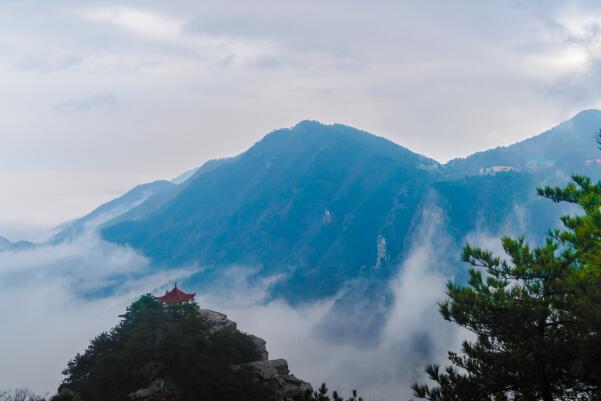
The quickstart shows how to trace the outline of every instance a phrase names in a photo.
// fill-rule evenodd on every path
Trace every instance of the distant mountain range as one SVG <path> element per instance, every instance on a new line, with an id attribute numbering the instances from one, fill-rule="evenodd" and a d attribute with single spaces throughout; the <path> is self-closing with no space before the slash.
<path id="1" fill-rule="evenodd" d="M 477 175 L 481 168 L 494 165 L 513 166 L 527 172 L 552 176 L 557 169 L 570 172 L 575 171 L 580 171 L 596 175 L 600 169 L 597 168 L 598 164 L 595 159 L 601 158 L 601 154 L 595 142 L 595 135 L 600 128 L 601 110 L 587 110 L 579 113 L 571 119 L 543 133 L 510 146 L 502 147 L 476 153 L 466 158 L 450 160 L 444 167 L 448 177 L 459 178 L 469 175 Z"/>
<path id="2" fill-rule="evenodd" d="M 74 238 L 82 233 L 88 227 L 94 228 L 102 225 L 108 222 L 117 221 L 120 216 L 145 203 L 154 195 L 167 192 L 176 187 L 175 183 L 167 181 L 155 181 L 155 182 L 139 185 L 120 197 L 104 204 L 95 209 L 90 213 L 83 217 L 74 221 L 63 224 L 57 234 L 52 237 L 51 241 L 55 243 Z"/>
<path id="3" fill-rule="evenodd" d="M 286 274 L 287 278 L 273 290 L 290 301 L 303 301 L 333 295 L 350 278 L 374 276 L 388 277 L 403 250 L 404 240 L 414 221 L 415 212 L 424 198 L 435 176 L 432 172 L 440 167 L 437 162 L 412 152 L 385 139 L 342 125 L 325 126 L 316 122 L 304 121 L 292 128 L 274 131 L 238 157 L 207 164 L 180 187 L 170 193 L 166 202 L 164 192 L 149 199 L 150 204 L 161 204 L 148 213 L 140 213 L 140 207 L 131 211 L 137 216 L 104 226 L 101 234 L 109 241 L 129 245 L 150 257 L 157 265 L 168 267 L 196 264 L 218 270 L 220 266 L 241 265 L 260 269 L 259 276 Z"/>
<path id="4" fill-rule="evenodd" d="M 468 235 L 482 231 L 495 235 L 507 232 L 521 233 L 538 240 L 548 229 L 557 224 L 562 209 L 536 196 L 535 187 L 548 183 L 563 184 L 576 172 L 601 177 L 601 155 L 593 136 L 601 126 L 601 110 L 587 110 L 542 134 L 510 146 L 497 148 L 441 164 L 383 138 L 343 125 L 325 125 L 312 121 L 304 121 L 291 128 L 273 131 L 237 157 L 210 161 L 172 181 L 159 181 L 138 186 L 121 197 L 101 206 L 88 215 L 64 226 L 53 241 L 65 241 L 87 226 L 98 226 L 102 237 L 108 241 L 129 246 L 150 257 L 156 270 L 195 265 L 204 267 L 203 272 L 189 280 L 195 284 L 209 283 L 219 279 L 222 269 L 229 266 L 245 266 L 253 269 L 255 278 L 279 276 L 271 291 L 271 296 L 299 303 L 331 296 L 343 290 L 348 291 L 347 301 L 381 290 L 386 305 L 385 283 L 396 274 L 415 240 L 416 227 L 424 223 L 424 210 L 433 207 L 440 209 L 444 217 L 444 232 L 455 242 L 457 253 L 448 256 L 459 260 L 459 247 Z M 466 269 L 458 268 L 447 275 L 461 277 Z"/>
<path id="5" fill-rule="evenodd" d="M 0 251 L 11 250 L 27 249 L 36 246 L 32 243 L 27 241 L 22 241 L 12 242 L 5 238 L 0 236 Z"/>

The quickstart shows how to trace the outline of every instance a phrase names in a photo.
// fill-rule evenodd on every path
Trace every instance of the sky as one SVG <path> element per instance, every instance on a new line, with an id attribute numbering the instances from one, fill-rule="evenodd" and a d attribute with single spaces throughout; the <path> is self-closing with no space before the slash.
<path id="1" fill-rule="evenodd" d="M 3 0 L 0 6 L 0 156 L 0 234 L 11 239 L 36 239 L 45 229 L 77 217 L 141 183 L 159 179 L 169 179 L 210 159 L 239 154 L 273 129 L 292 126 L 305 119 L 350 125 L 376 134 L 442 162 L 491 147 L 510 144 L 546 130 L 584 109 L 601 107 L 601 6 L 598 2 L 520 1 L 439 1 L 273 0 L 165 1 Z"/>

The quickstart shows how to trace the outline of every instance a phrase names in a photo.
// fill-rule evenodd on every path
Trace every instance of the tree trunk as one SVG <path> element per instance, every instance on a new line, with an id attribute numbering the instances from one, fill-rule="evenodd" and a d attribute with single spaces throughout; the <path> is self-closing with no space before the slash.
<path id="1" fill-rule="evenodd" d="M 547 373 L 547 369 L 546 358 L 547 356 L 545 331 L 548 315 L 546 307 L 545 311 L 539 319 L 537 330 L 537 340 L 536 345 L 537 363 L 539 370 L 540 389 L 543 401 L 554 401 L 550 382 Z M 544 296 L 546 296 L 546 290 L 547 284 L 545 281 L 544 286 Z"/>

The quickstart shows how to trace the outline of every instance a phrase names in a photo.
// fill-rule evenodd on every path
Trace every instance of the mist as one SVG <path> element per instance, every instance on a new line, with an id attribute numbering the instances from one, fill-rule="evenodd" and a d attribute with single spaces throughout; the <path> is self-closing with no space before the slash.
<path id="1" fill-rule="evenodd" d="M 209 159 L 238 154 L 267 132 L 306 119 L 351 125 L 382 135 L 415 151 L 443 161 L 494 146 L 510 144 L 542 130 L 584 108 L 599 107 L 599 24 L 601 12 L 598 2 L 530 2 L 456 3 L 331 1 L 323 2 L 265 1 L 262 6 L 240 1 L 111 2 L 60 0 L 49 2 L 3 1 L 0 17 L 0 76 L 4 97 L 0 100 L 4 113 L 0 125 L 0 184 L 4 191 L 0 203 L 0 220 L 52 225 L 75 217 L 138 183 L 169 177 Z"/>
<path id="2" fill-rule="evenodd" d="M 267 340 L 271 358 L 286 358 L 293 372 L 316 386 L 325 381 L 332 390 L 341 390 L 343 394 L 349 394 L 352 389 L 357 389 L 364 399 L 405 400 L 411 397 L 410 385 L 417 380 L 424 380 L 424 366 L 429 363 L 444 363 L 448 349 L 456 347 L 468 334 L 443 320 L 438 313 L 437 303 L 444 298 L 448 267 L 445 258 L 458 253 L 452 251 L 452 242 L 445 235 L 441 235 L 444 221 L 441 211 L 434 207 L 424 209 L 422 221 L 426 223 L 414 235 L 412 248 L 405 262 L 400 266 L 398 276 L 389 283 L 395 300 L 383 328 L 373 346 L 358 346 L 345 342 L 337 343 L 328 337 L 321 336 L 318 328 L 332 306 L 332 300 L 314 304 L 309 307 L 296 309 L 282 303 L 274 302 L 264 305 L 230 307 L 227 302 L 211 304 L 226 311 L 232 319 L 238 322 L 241 329 L 251 332 Z M 363 319 L 362 315 L 345 318 Z M 216 297 L 207 302 L 216 302 Z"/>
<path id="3" fill-rule="evenodd" d="M 92 338 L 116 324 L 125 307 L 142 294 L 167 282 L 192 273 L 188 270 L 175 270 L 158 273 L 150 273 L 148 261 L 143 257 L 126 248 L 112 245 L 101 240 L 91 231 L 74 240 L 54 245 L 41 245 L 31 249 L 0 252 L 0 316 L 2 323 L 0 334 L 0 389 L 27 387 L 41 393 L 54 393 L 61 379 L 61 373 L 70 358 L 84 349 Z M 117 286 L 112 296 L 100 296 L 108 286 Z"/>
<path id="4" fill-rule="evenodd" d="M 336 324 L 365 319 L 371 305 L 368 299 L 349 313 L 334 306 L 344 293 L 301 306 L 292 306 L 281 300 L 273 300 L 269 295 L 270 286 L 287 277 L 280 275 L 256 280 L 256 266 L 232 266 L 222 269 L 218 282 L 204 289 L 189 287 L 184 289 L 198 292 L 196 300 L 200 307 L 221 311 L 238 324 L 239 329 L 266 339 L 271 359 L 286 358 L 292 373 L 316 387 L 325 381 L 331 389 L 347 394 L 355 388 L 367 399 L 402 400 L 411 398 L 410 385 L 416 381 L 425 381 L 424 368 L 430 363 L 446 364 L 448 350 L 456 350 L 469 333 L 442 319 L 437 304 L 444 299 L 446 281 L 454 279 L 451 272 L 460 272 L 460 246 L 465 242 L 491 250 L 497 254 L 504 255 L 499 239 L 500 234 L 519 235 L 527 232 L 533 217 L 529 208 L 516 203 L 497 233 L 489 231 L 483 223 L 461 240 L 450 237 L 445 214 L 438 206 L 438 198 L 432 193 L 421 210 L 418 223 L 408 242 L 409 251 L 388 286 L 394 300 L 382 316 L 383 322 L 370 333 L 370 341 L 350 342 L 323 331 L 329 321 Z M 25 249 L 0 252 L 0 315 L 4 324 L 0 334 L 0 390 L 26 386 L 40 393 L 54 393 L 62 378 L 61 373 L 69 359 L 85 349 L 92 338 L 115 325 L 126 307 L 144 293 L 161 294 L 176 281 L 182 281 L 198 272 L 203 266 L 155 270 L 148 259 L 129 248 L 105 242 L 99 237 L 92 222 L 77 237 L 58 243 L 48 243 Z M 104 221 L 101 215 L 97 223 Z"/>
<path id="5" fill-rule="evenodd" d="M 283 277 L 272 277 L 259 281 L 246 279 L 254 272 L 252 267 L 236 266 L 224 270 L 222 284 L 196 296 L 199 306 L 226 313 L 244 331 L 262 337 L 267 341 L 271 359 L 286 358 L 294 375 L 317 386 L 325 381 L 330 388 L 347 393 L 355 388 L 368 399 L 408 399 L 411 395 L 409 387 L 415 380 L 423 380 L 424 365 L 435 362 L 444 363 L 447 351 L 455 347 L 467 334 L 440 318 L 436 303 L 443 299 L 450 263 L 456 261 L 458 255 L 452 241 L 444 235 L 444 219 L 440 210 L 433 206 L 424 209 L 421 228 L 414 235 L 408 256 L 389 285 L 395 301 L 384 319 L 383 329 L 373 332 L 375 339 L 367 345 L 336 341 L 322 331 L 324 319 L 333 319 L 333 307 L 338 296 L 298 307 L 276 300 L 267 301 L 270 286 Z M 61 380 L 61 373 L 70 358 L 83 351 L 92 338 L 115 325 L 126 307 L 144 293 L 160 294 L 175 281 L 182 280 L 198 271 L 199 266 L 164 271 L 157 273 L 146 258 L 130 249 L 105 242 L 91 229 L 77 238 L 57 244 L 47 244 L 24 250 L 0 252 L 0 314 L 4 323 L 0 336 L 0 389 L 27 387 L 41 393 L 54 393 Z M 362 316 L 344 316 L 344 319 L 362 319 Z"/>

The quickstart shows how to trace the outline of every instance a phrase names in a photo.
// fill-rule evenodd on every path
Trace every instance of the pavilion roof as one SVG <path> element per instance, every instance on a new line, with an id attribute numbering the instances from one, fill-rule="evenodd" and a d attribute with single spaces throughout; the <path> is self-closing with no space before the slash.
<path id="1" fill-rule="evenodd" d="M 171 291 L 166 291 L 165 295 L 159 297 L 155 297 L 155 299 L 162 302 L 171 303 L 179 303 L 186 302 L 191 300 L 195 298 L 196 293 L 186 293 L 178 289 L 176 284 Z"/>

